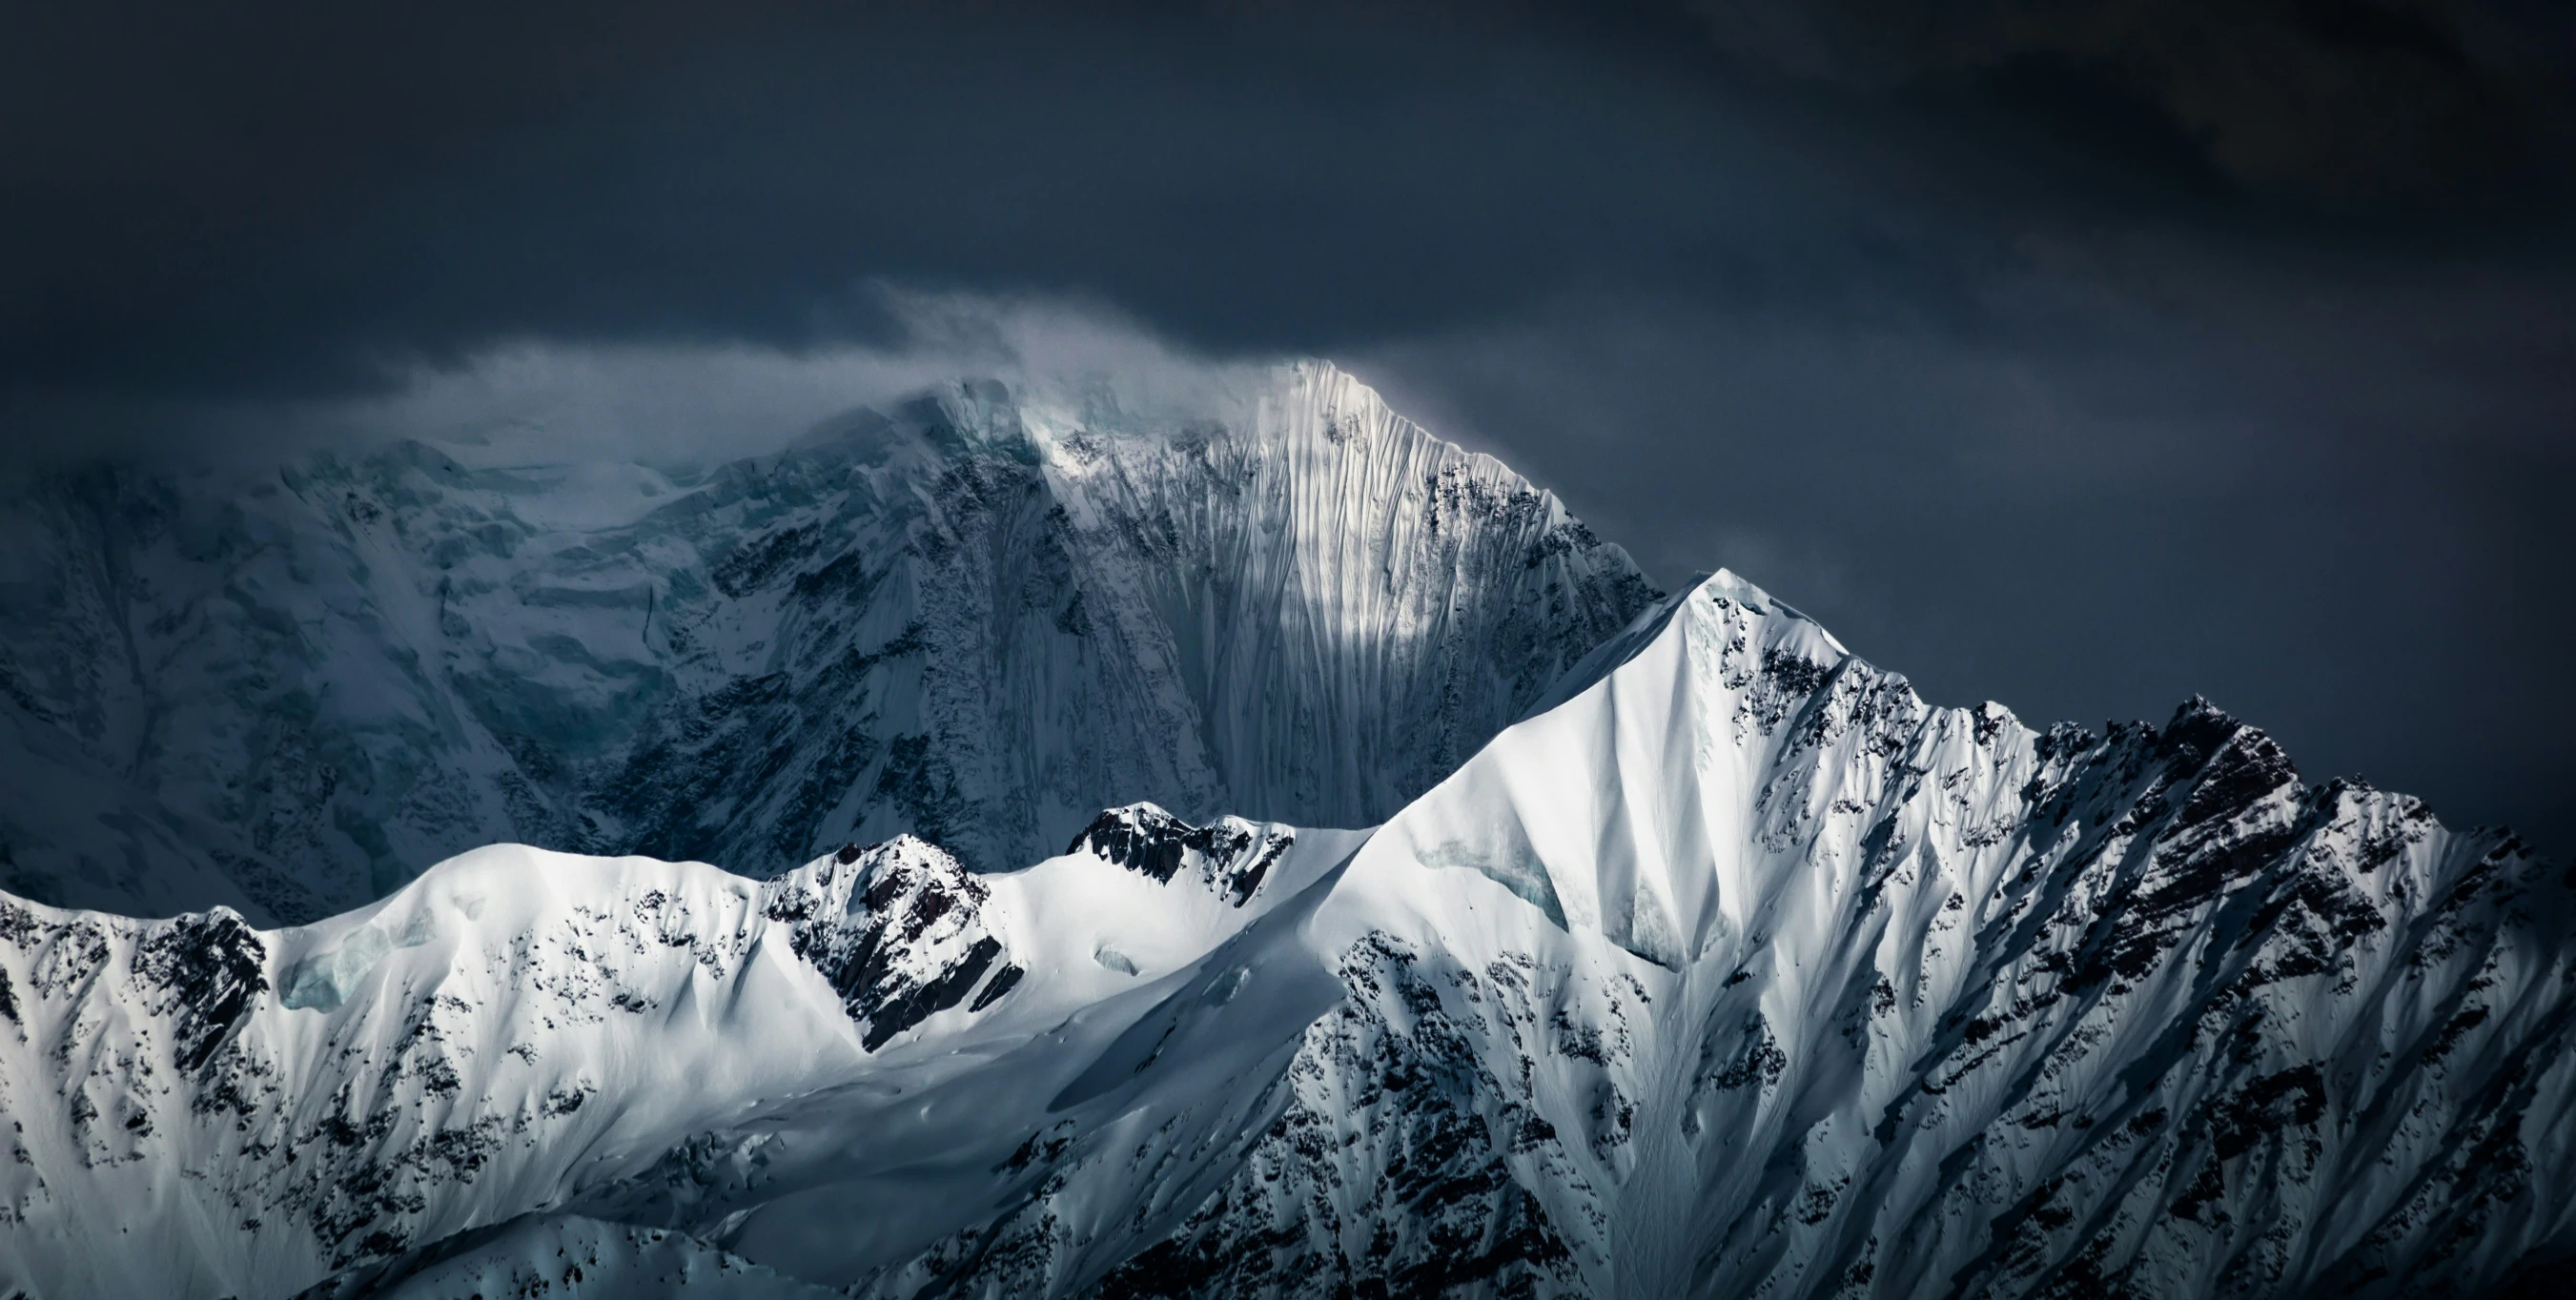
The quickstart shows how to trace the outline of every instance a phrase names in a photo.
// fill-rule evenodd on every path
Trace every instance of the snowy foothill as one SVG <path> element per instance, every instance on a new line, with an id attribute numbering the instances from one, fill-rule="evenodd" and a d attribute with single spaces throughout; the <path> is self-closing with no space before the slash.
<path id="1" fill-rule="evenodd" d="M 1074 1022 L 1117 1017 L 1347 855 L 1359 835 L 1243 824 L 1269 878 L 1239 902 L 1186 875 L 1161 882 L 1093 854 L 1066 854 L 1018 872 L 979 879 L 918 839 L 847 850 L 765 883 L 694 863 L 588 858 L 505 844 L 449 859 L 380 904 L 306 927 L 257 932 L 224 911 L 154 922 L 0 902 L 0 980 L 13 1034 L 0 1037 L 0 1082 L 13 1120 L 8 1281 L 35 1294 L 259 1294 L 293 1289 L 347 1265 L 582 1199 L 695 1202 L 671 1188 L 767 1164 L 776 1141 L 737 1136 L 825 1093 L 851 1122 L 986 1064 L 1028 1058 L 1032 1044 L 1110 1032 Z M 1043 1115 L 1043 1096 L 1000 1111 L 942 1113 L 996 1142 Z M 1109 970 L 1095 954 L 1128 953 L 1129 969 Z"/>

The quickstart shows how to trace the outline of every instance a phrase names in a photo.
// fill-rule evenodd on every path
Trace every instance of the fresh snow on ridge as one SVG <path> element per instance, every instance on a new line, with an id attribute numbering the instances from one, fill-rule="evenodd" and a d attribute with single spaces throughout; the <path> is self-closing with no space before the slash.
<path id="1" fill-rule="evenodd" d="M 594 859 L 501 845 L 444 862 L 383 903 L 297 930 L 256 931 L 225 910 L 147 923 L 0 899 L 0 1104 L 14 1124 L 0 1181 L 0 1295 L 284 1294 L 346 1267 L 576 1199 L 684 1208 L 760 1180 L 777 1147 L 775 1111 L 824 1096 L 834 1114 L 884 1133 L 882 1112 L 962 1074 L 1020 1080 L 1032 1054 L 1051 1062 L 1144 987 L 1197 959 L 1337 863 L 1362 836 L 1235 822 L 1239 835 L 1190 865 L 1239 879 L 1257 858 L 1264 878 L 1239 898 L 1184 875 L 1162 882 L 1090 852 L 1060 856 L 1018 873 L 981 877 L 915 838 L 844 850 L 765 883 L 697 864 Z M 943 1123 L 1035 1120 L 1027 1103 L 995 1113 L 941 1112 Z"/>
<path id="2" fill-rule="evenodd" d="M 0 889 L 0 935 L 0 1296 L 943 1296 L 2475 1297 L 2576 1252 L 2576 883 L 2501 832 L 2444 830 L 2418 801 L 2344 782 L 2307 786 L 2271 739 L 2195 699 L 2163 726 L 2029 729 L 1999 706 L 1936 709 L 1785 604 L 1726 572 L 1658 601 L 1631 565 L 1504 467 L 1426 436 L 1335 370 L 1290 368 L 1221 423 L 1141 418 L 1108 397 L 959 384 L 709 472 L 476 465 L 423 445 L 302 461 L 247 496 L 119 470 L 39 483 L 0 584 Z"/>
<path id="3" fill-rule="evenodd" d="M 1514 728 L 1380 832 L 1319 918 L 1320 949 L 1361 955 L 1393 997 L 1351 1023 L 1372 1049 L 1447 1075 L 1563 1248 L 1525 1228 L 1526 1272 L 1592 1295 L 2480 1294 L 2527 1254 L 2567 1254 L 2576 1209 L 2569 882 L 2506 838 L 2443 831 L 2417 801 L 2338 783 L 2306 788 L 2270 739 L 2195 701 L 2163 728 L 2030 731 L 1998 706 L 1937 710 L 1760 590 L 1723 572 L 1677 602 L 1652 639 L 1566 704 Z M 1193 1287 L 1239 1290 L 1242 1210 L 1210 1206 L 1173 1257 Z M 1377 1127 L 1325 1109 L 1345 1132 Z"/>
<path id="4" fill-rule="evenodd" d="M 257 932 L 222 914 L 147 924 L 13 904 L 0 934 L 15 1039 L 0 1037 L 18 1160 L 2 1167 L 15 1285 L 35 1295 L 287 1293 L 325 1278 L 318 1295 L 625 1294 L 791 1295 L 803 1283 L 864 1295 L 2476 1296 L 2576 1245 L 2571 884 L 2508 838 L 2443 830 L 2415 801 L 2342 783 L 2306 787 L 2268 738 L 2195 701 L 2162 728 L 2028 730 L 1998 706 L 1938 710 L 1751 585 L 1724 573 L 1641 617 L 1573 683 L 1371 834 L 1183 821 L 1148 805 L 1100 814 L 1065 853 L 1018 873 L 978 875 L 914 839 L 830 855 L 766 885 L 703 866 L 488 850 L 438 867 L 384 904 L 300 930 Z"/>
<path id="5" fill-rule="evenodd" d="M 1200 1128 L 1212 1093 L 1177 1092 L 1104 1134 L 1073 1133 L 1017 1206 L 893 1269 L 819 1236 L 831 1198 L 760 1205 L 725 1238 L 749 1256 L 874 1294 L 1462 1294 L 1887 1296 L 2485 1294 L 2522 1265 L 2572 1248 L 2570 885 L 2510 840 L 2444 832 L 2415 801 L 2344 784 L 2304 787 L 2270 740 L 2195 701 L 2164 728 L 2030 731 L 1997 706 L 1936 710 L 1756 588 L 1723 573 L 1638 625 L 1596 681 L 1514 728 L 1376 833 L 1298 932 L 1245 964 L 1260 974 L 1330 970 L 1341 998 L 1302 1024 L 1207 1019 L 1176 995 L 1160 1050 L 1185 1061 L 1256 1038 L 1296 1049 L 1266 1085 L 1265 1121 L 1218 1139 Z"/>
<path id="6" fill-rule="evenodd" d="M 515 466 L 421 443 L 300 459 L 249 485 L 111 467 L 41 479 L 12 500 L 0 614 L 0 888 L 56 903 L 153 916 L 225 904 L 261 922 L 311 920 L 383 897 L 425 864 L 496 841 L 690 860 L 763 873 L 840 843 L 919 833 L 988 871 L 1036 861 L 1106 806 L 1146 798 L 1189 818 L 1228 813 L 1322 825 L 1372 825 L 1441 778 L 1656 596 L 1632 563 L 1503 465 L 1430 437 L 1341 371 L 1314 362 L 1281 370 L 1237 409 L 1181 420 L 1122 409 L 1113 386 L 1056 396 L 970 381 L 830 423 L 787 451 L 687 473 L 629 465 Z"/>

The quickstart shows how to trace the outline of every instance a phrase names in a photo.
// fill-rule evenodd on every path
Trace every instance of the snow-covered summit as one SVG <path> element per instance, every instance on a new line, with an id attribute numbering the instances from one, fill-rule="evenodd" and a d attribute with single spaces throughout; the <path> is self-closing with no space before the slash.
<path id="1" fill-rule="evenodd" d="M 499 464 L 418 444 L 297 461 L 245 493 L 124 469 L 54 478 L 27 489 L 0 598 L 0 1295 L 761 1295 L 2116 1297 L 2479 1296 L 2576 1244 L 2576 884 L 2500 833 L 2446 831 L 2418 801 L 2341 782 L 2307 785 L 2270 738 L 2196 699 L 2161 726 L 2030 729 L 1999 705 L 1940 709 L 1750 582 L 1722 571 L 1667 599 L 1540 489 L 1403 421 L 1346 374 L 1307 364 L 1203 409 L 970 381 L 835 421 L 785 451 L 700 470 Z"/>
<path id="2" fill-rule="evenodd" d="M 2268 738 L 2195 700 L 2163 727 L 2029 730 L 1998 706 L 1937 710 L 1761 590 L 1723 573 L 1640 622 L 1557 706 L 1514 727 L 1380 830 L 1336 881 L 1295 943 L 1342 987 L 1332 1008 L 1272 1040 L 1296 1050 L 1271 1083 L 1269 1117 L 1170 1196 L 1131 1180 L 1124 1135 L 1072 1142 L 1017 1210 L 971 1226 L 899 1269 L 788 1244 L 785 1204 L 753 1212 L 734 1244 L 814 1278 L 855 1277 L 878 1293 L 1315 1294 L 1350 1289 L 1606 1295 L 2482 1294 L 2525 1264 L 2576 1248 L 2569 1027 L 2576 902 L 2565 879 L 2507 839 L 2443 831 L 2415 801 L 2338 783 L 2307 787 Z M 1183 1059 L 1250 1030 L 1177 1015 L 1156 1032 Z M 1115 1223 L 1084 1206 L 1170 1206 Z M 1189 1133 L 1195 1105 L 1179 1097 L 1159 1121 Z M 1282 953 L 1248 963 L 1281 979 L 1298 960 Z M 1141 1152 L 1207 1151 L 1205 1137 Z"/>
<path id="3" fill-rule="evenodd" d="M 1038 860 L 1107 806 L 1145 798 L 1198 820 L 1227 813 L 1313 825 L 1370 825 L 1442 777 L 1656 595 L 1622 551 L 1595 538 L 1549 493 L 1404 421 L 1348 374 L 1309 362 L 1199 413 L 1120 405 L 1115 387 L 1059 395 L 963 381 L 837 420 L 787 450 L 686 473 L 637 465 L 508 465 L 421 443 L 300 459 L 250 483 L 110 467 L 46 478 L 9 503 L 11 557 L 0 590 L 0 887 L 56 902 L 151 916 L 224 904 L 257 919 L 309 920 L 383 897 L 424 865 L 489 842 L 703 860 L 760 873 L 842 843 L 917 833 L 986 871 Z"/>
<path id="4" fill-rule="evenodd" d="M 1317 921 L 1325 947 L 1393 943 L 1413 984 L 1439 991 L 1373 1031 L 1450 1061 L 1490 1117 L 1529 1109 L 1553 1123 L 1573 1175 L 1514 1172 L 1566 1248 L 1530 1269 L 1592 1294 L 2025 1295 L 2097 1288 L 2132 1295 L 2480 1294 L 2525 1257 L 2570 1249 L 2576 1064 L 2568 1040 L 2576 917 L 2568 881 L 2507 838 L 2443 831 L 2417 801 L 2337 783 L 2307 787 L 2271 740 L 2195 699 L 2163 727 L 2029 730 L 1998 706 L 1938 710 L 1751 585 L 1722 574 L 1675 602 L 1657 629 L 1563 705 L 1513 728 L 1379 832 Z M 1550 992 L 1527 1033 L 1452 1033 L 1495 1016 L 1523 985 Z"/>
<path id="5" fill-rule="evenodd" d="M 536 1287 L 701 1294 L 1048 1295 L 2474 1296 L 2576 1248 L 2576 886 L 2507 838 L 2446 831 L 2415 801 L 2342 783 L 2308 786 L 2266 736 L 2195 700 L 2160 727 L 2030 730 L 2001 708 L 1937 709 L 1754 586 L 1722 574 L 1639 619 L 1542 712 L 1510 727 L 1372 834 L 1183 819 L 1144 803 L 1097 815 L 1064 852 L 1017 872 L 979 874 L 914 838 L 834 852 L 766 884 L 702 866 L 489 849 L 437 867 L 384 903 L 304 928 L 262 932 L 223 912 L 144 923 L 11 902 L 0 916 L 0 1079 L 14 1123 L 0 1283 L 38 1295 L 286 1293 L 334 1274 L 318 1294 L 460 1295 Z"/>

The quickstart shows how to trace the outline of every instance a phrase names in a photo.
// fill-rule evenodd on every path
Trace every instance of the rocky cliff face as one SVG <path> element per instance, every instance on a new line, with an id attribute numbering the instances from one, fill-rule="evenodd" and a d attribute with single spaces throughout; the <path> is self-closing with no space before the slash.
<path id="1" fill-rule="evenodd" d="M 1037 861 L 1107 806 L 1148 798 L 1189 818 L 1227 812 L 1325 825 L 1371 825 L 1444 776 L 1655 595 L 1629 560 L 1503 466 L 1429 437 L 1337 370 L 1291 368 L 1222 421 L 1143 419 L 1101 396 L 1051 403 L 984 382 L 955 385 L 889 411 L 856 413 L 785 452 L 682 475 L 638 466 L 510 466 L 420 444 L 298 462 L 248 484 L 104 470 L 42 482 L 13 504 L 0 612 L 0 884 L 28 897 L 148 916 L 225 903 L 258 919 L 309 920 L 382 897 L 427 863 L 495 841 L 768 869 L 841 844 L 915 832 L 987 871 Z"/>

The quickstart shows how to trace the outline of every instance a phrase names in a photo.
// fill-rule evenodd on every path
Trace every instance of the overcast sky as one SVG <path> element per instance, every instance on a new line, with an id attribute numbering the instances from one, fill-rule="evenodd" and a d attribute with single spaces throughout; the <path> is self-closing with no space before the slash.
<path id="1" fill-rule="evenodd" d="M 1722 564 L 1758 580 L 1945 704 L 2000 699 L 2031 720 L 2163 717 L 2195 690 L 2280 735 L 2311 779 L 2345 773 L 2425 795 L 2454 824 L 2511 821 L 2563 861 L 2576 856 L 2576 171 L 2569 127 L 2576 18 L 2542 0 L 2084 0 L 1521 3 L 854 6 L 462 3 L 432 6 L 15 4 L 0 13 L 0 414 L 16 465 L 260 442 L 292 412 L 338 411 L 337 430 L 457 401 L 535 404 L 587 454 L 684 438 L 753 449 L 835 392 L 816 366 L 874 356 L 865 383 L 907 382 L 956 339 L 924 339 L 923 302 L 993 304 L 1135 353 L 1221 366 L 1286 353 L 1337 358 L 1436 431 L 1505 457 L 1672 584 Z"/>

